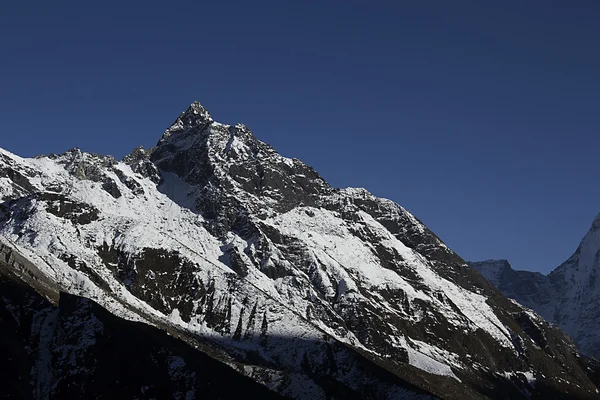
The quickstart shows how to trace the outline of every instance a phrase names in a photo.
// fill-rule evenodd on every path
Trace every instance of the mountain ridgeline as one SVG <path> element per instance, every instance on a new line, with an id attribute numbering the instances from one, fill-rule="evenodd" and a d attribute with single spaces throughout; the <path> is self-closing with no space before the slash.
<path id="1" fill-rule="evenodd" d="M 25 159 L 0 149 L 0 350 L 0 367 L 7 378 L 0 383 L 0 396 L 31 399 L 124 398 L 240 398 L 351 399 L 599 399 L 600 367 L 595 360 L 580 355 L 569 337 L 531 311 L 505 297 L 409 212 L 392 201 L 375 197 L 364 189 L 331 187 L 315 170 L 297 159 L 285 158 L 254 136 L 246 126 L 217 123 L 200 103 L 194 103 L 167 129 L 153 149 L 138 148 L 121 161 L 72 149 L 63 154 Z"/>
<path id="2" fill-rule="evenodd" d="M 506 296 L 533 310 L 548 321 L 557 325 L 572 337 L 582 353 L 600 359 L 600 214 L 593 222 L 591 227 L 572 256 L 548 275 L 526 271 L 514 271 L 506 260 L 492 260 L 469 263 L 481 273 Z"/>

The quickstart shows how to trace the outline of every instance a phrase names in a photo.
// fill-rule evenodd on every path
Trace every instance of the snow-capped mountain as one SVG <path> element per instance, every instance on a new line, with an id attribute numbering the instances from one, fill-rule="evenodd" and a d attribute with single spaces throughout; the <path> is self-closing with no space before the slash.
<path id="1" fill-rule="evenodd" d="M 240 392 L 291 398 L 466 399 L 501 398 L 599 398 L 600 365 L 578 354 L 570 339 L 532 312 L 507 299 L 406 210 L 389 200 L 377 198 L 363 189 L 334 189 L 304 162 L 283 157 L 241 125 L 218 124 L 200 104 L 194 103 L 167 129 L 153 150 L 137 149 L 120 162 L 111 157 L 85 153 L 75 149 L 60 155 L 24 159 L 1 149 L 0 156 L 0 268 L 3 288 L 0 294 L 0 315 L 7 376 L 28 376 L 10 381 L 6 392 L 31 393 L 30 398 L 77 398 L 83 393 L 105 398 L 116 393 L 126 393 L 128 398 L 197 398 L 199 393 L 224 398 L 239 397 Z M 138 368 L 134 374 L 110 368 L 111 361 Z"/>
<path id="2" fill-rule="evenodd" d="M 557 324 L 570 335 L 583 353 L 600 359 L 600 214 L 593 222 L 591 227 L 572 256 L 548 275 L 525 271 L 514 271 L 506 261 L 491 260 L 469 263 L 481 273 L 505 295 L 532 309 L 546 320 Z"/>

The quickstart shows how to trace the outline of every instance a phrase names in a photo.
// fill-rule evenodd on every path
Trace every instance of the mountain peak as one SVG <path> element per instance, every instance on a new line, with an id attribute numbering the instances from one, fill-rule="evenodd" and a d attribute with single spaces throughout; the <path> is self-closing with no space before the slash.
<path id="1" fill-rule="evenodd" d="M 164 133 L 160 141 L 166 140 L 176 133 L 185 132 L 200 132 L 214 121 L 208 110 L 201 105 L 198 101 L 194 101 L 175 121 Z"/>
<path id="2" fill-rule="evenodd" d="M 227 192 L 246 193 L 267 203 L 261 204 L 260 208 L 275 207 L 280 210 L 288 210 L 300 204 L 306 205 L 314 204 L 321 195 L 331 191 L 331 187 L 308 165 L 282 156 L 272 147 L 256 138 L 247 126 L 241 123 L 230 125 L 215 122 L 203 106 L 196 102 L 183 112 L 165 133 L 150 155 L 150 159 L 161 171 L 174 173 L 186 183 L 209 189 L 214 192 L 218 188 L 226 198 Z"/>
<path id="3" fill-rule="evenodd" d="M 210 118 L 210 115 L 207 109 L 205 108 L 196 100 L 189 107 L 183 114 L 190 113 L 194 115 L 199 115 L 206 116 Z"/>

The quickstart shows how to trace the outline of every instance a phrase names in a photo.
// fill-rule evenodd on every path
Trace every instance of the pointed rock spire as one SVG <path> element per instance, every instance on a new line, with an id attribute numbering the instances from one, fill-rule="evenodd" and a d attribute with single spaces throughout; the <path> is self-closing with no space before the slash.
<path id="1" fill-rule="evenodd" d="M 201 118 L 201 119 L 213 121 L 210 114 L 198 101 L 194 101 L 190 106 L 179 118 L 186 118 L 190 120 L 193 118 Z"/>
<path id="2" fill-rule="evenodd" d="M 198 101 L 194 101 L 188 108 L 187 110 L 180 114 L 176 121 L 165 131 L 161 139 L 161 141 L 165 140 L 175 134 L 180 132 L 201 131 L 214 121 L 209 112 Z"/>

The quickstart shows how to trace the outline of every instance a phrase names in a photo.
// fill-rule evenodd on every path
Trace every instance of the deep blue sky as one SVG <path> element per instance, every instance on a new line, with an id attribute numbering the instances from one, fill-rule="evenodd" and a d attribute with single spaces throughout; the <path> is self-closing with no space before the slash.
<path id="1" fill-rule="evenodd" d="M 600 209 L 600 2 L 595 0 L 563 1 L 280 1 L 112 2 L 12 2 L 0 5 L 0 146 L 24 156 L 62 152 L 72 147 L 121 157 L 138 145 L 153 146 L 162 132 L 193 100 L 199 100 L 217 120 L 226 123 L 244 122 L 259 137 L 287 156 L 299 158 L 315 167 L 334 186 L 363 186 L 408 208 L 465 259 L 508 258 L 515 268 L 547 272 L 570 256 Z"/>

